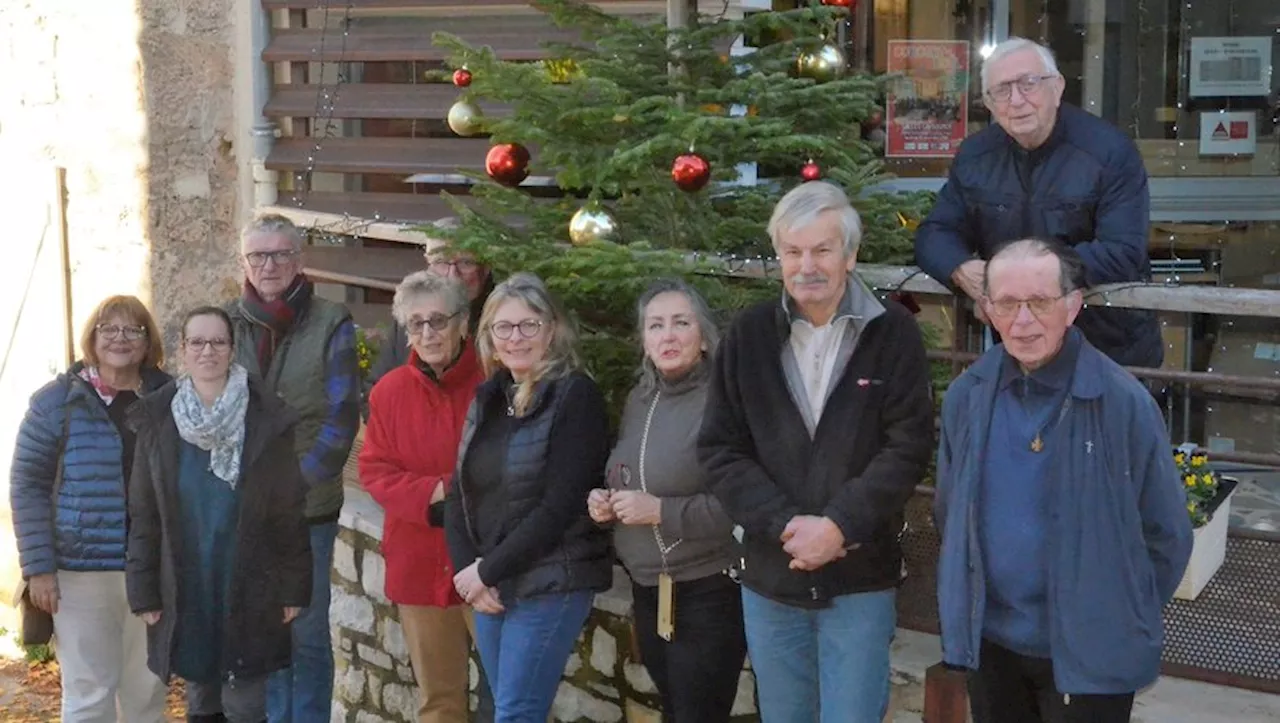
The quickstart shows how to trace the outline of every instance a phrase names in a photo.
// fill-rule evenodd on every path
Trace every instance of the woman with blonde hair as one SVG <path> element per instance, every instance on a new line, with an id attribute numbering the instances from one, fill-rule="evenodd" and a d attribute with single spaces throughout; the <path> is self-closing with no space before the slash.
<path id="1" fill-rule="evenodd" d="M 127 512 L 126 487 L 134 459 L 135 436 L 124 420 L 141 396 L 166 384 L 170 377 L 158 368 L 164 361 L 161 335 L 148 308 L 134 296 L 113 296 L 103 300 L 90 315 L 81 335 L 82 359 L 34 394 L 19 430 L 11 472 L 10 495 L 21 566 L 31 604 L 53 616 L 62 681 L 62 721 L 117 721 L 156 723 L 164 720 L 165 686 L 147 667 L 145 625 L 129 612 L 125 583 Z"/>
<path id="2" fill-rule="evenodd" d="M 588 518 L 586 502 L 589 491 L 601 482 L 608 452 L 608 419 L 604 399 L 594 382 L 580 368 L 573 325 L 536 275 L 517 274 L 498 286 L 486 301 L 479 325 L 477 347 L 488 378 L 479 388 L 464 425 L 456 470 L 446 505 L 446 537 L 454 566 L 456 591 L 475 609 L 476 642 L 494 694 L 496 723 L 541 723 L 547 719 L 566 661 L 589 613 L 594 593 L 610 588 L 612 575 L 608 535 Z"/>

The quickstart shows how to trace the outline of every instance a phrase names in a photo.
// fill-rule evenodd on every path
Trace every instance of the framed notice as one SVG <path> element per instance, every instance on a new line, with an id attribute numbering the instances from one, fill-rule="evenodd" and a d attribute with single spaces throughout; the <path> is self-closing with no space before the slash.
<path id="1" fill-rule="evenodd" d="M 886 117 L 886 157 L 953 157 L 967 134 L 970 57 L 969 41 L 931 40 L 889 40 L 887 72 L 892 78 L 888 87 Z"/>
<path id="2" fill-rule="evenodd" d="M 1199 151 L 1201 155 L 1248 155 L 1256 153 L 1257 141 L 1257 113 L 1253 111 L 1238 111 L 1236 112 L 1204 112 L 1200 114 L 1200 138 Z"/>
<path id="3" fill-rule="evenodd" d="M 1190 43 L 1190 65 L 1189 96 L 1194 97 L 1248 96 L 1267 96 L 1271 93 L 1272 65 L 1272 37 L 1193 37 Z"/>

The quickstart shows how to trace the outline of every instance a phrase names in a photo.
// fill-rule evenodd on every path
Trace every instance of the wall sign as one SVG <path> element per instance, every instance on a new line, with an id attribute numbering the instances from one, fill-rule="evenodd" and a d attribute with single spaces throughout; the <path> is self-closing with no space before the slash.
<path id="1" fill-rule="evenodd" d="M 1271 92 L 1272 66 L 1272 37 L 1194 37 L 1190 44 L 1190 72 L 1189 93 L 1191 97 L 1239 96 L 1268 96 Z"/>
<path id="2" fill-rule="evenodd" d="M 887 73 L 898 76 L 889 83 L 886 106 L 886 157 L 953 157 L 967 134 L 970 45 L 968 41 L 932 40 L 888 40 Z"/>
<path id="3" fill-rule="evenodd" d="M 1200 117 L 1200 147 L 1199 151 L 1201 155 L 1248 155 L 1256 153 L 1257 139 L 1257 114 L 1253 111 L 1241 112 L 1201 112 Z"/>

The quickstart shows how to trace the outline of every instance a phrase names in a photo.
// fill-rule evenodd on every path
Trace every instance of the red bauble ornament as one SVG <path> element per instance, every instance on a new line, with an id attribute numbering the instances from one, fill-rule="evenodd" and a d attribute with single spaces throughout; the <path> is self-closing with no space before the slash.
<path id="1" fill-rule="evenodd" d="M 822 5 L 844 7 L 851 12 L 857 8 L 857 0 L 822 0 Z"/>
<path id="2" fill-rule="evenodd" d="M 692 152 L 678 156 L 675 160 L 672 167 L 671 175 L 674 182 L 681 190 L 692 193 L 701 189 L 709 182 L 711 169 L 709 162 L 699 155 Z"/>
<path id="3" fill-rule="evenodd" d="M 801 175 L 804 181 L 815 181 L 821 179 L 821 170 L 819 166 L 812 161 L 808 161 L 801 169 Z"/>
<path id="4" fill-rule="evenodd" d="M 472 80 L 472 73 L 468 70 L 464 68 L 454 70 L 452 78 L 453 84 L 457 87 L 466 87 L 470 85 Z"/>
<path id="5" fill-rule="evenodd" d="M 489 149 L 485 161 L 486 173 L 497 182 L 509 186 L 518 186 L 528 175 L 528 166 L 530 159 L 530 154 L 525 147 L 517 143 L 496 144 Z"/>

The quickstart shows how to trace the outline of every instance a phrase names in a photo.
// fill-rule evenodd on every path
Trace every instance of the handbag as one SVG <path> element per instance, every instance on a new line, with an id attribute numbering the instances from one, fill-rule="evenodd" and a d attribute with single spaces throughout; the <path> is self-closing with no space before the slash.
<path id="1" fill-rule="evenodd" d="M 51 642 L 54 632 L 54 625 L 52 615 L 36 606 L 31 599 L 28 581 L 24 578 L 18 585 L 15 594 L 15 604 L 19 608 L 21 617 L 21 627 L 20 636 L 22 645 L 27 646 L 47 645 Z M 56 469 L 51 492 L 51 507 L 55 523 L 57 503 L 63 479 L 64 465 L 63 457 L 69 432 L 70 410 L 64 408 L 64 416 L 61 435 L 58 447 Z"/>

